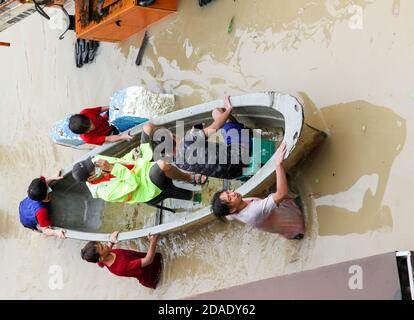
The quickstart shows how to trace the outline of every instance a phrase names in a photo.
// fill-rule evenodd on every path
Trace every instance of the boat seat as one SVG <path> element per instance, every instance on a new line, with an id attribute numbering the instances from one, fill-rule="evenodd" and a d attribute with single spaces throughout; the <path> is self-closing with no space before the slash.
<path id="1" fill-rule="evenodd" d="M 244 169 L 244 174 L 240 177 L 236 180 L 242 181 L 246 181 L 250 179 L 273 155 L 276 149 L 274 141 L 266 139 L 259 139 L 253 136 L 252 141 L 252 153 L 251 162 L 248 167 Z M 258 149 L 260 152 L 254 152 Z"/>
<path id="2" fill-rule="evenodd" d="M 155 221 L 155 224 L 153 225 L 157 226 L 161 224 L 162 222 L 163 210 L 161 209 L 157 209 Z"/>

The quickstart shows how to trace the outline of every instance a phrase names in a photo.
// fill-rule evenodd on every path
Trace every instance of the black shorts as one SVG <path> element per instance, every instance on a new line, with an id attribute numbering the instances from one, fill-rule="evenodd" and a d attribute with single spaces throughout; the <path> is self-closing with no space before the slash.
<path id="1" fill-rule="evenodd" d="M 169 180 L 169 178 L 165 176 L 165 174 L 160 168 L 156 162 L 151 168 L 149 173 L 149 177 L 152 183 L 154 183 L 158 188 L 162 190 L 165 189 L 166 183 L 168 186 L 167 180 Z"/>
<path id="2" fill-rule="evenodd" d="M 149 175 L 150 180 L 159 188 L 163 191 L 156 197 L 147 202 L 149 205 L 154 205 L 168 198 L 172 198 L 184 200 L 192 200 L 192 191 L 176 187 L 170 178 L 166 177 L 164 172 L 160 168 L 156 162 L 150 170 Z"/>

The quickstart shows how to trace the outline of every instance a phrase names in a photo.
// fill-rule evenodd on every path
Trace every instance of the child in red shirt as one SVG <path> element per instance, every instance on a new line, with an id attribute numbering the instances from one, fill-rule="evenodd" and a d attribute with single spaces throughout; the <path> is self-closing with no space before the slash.
<path id="1" fill-rule="evenodd" d="M 102 116 L 101 113 L 108 111 L 110 107 L 97 107 L 84 109 L 78 114 L 71 116 L 69 120 L 69 127 L 72 132 L 80 135 L 82 140 L 90 144 L 101 145 L 106 142 L 113 142 L 123 140 L 129 141 L 133 138 L 126 132 L 120 134 L 117 128 L 109 124 L 108 119 L 108 115 L 106 114 Z"/>
<path id="2" fill-rule="evenodd" d="M 106 245 L 99 242 L 92 241 L 87 243 L 85 247 L 81 251 L 82 259 L 93 263 L 97 263 L 101 267 L 106 266 L 110 272 L 118 276 L 131 277 L 135 278 L 144 286 L 150 288 L 155 289 L 158 283 L 162 269 L 162 255 L 159 253 L 155 253 L 157 242 L 159 239 L 159 235 L 149 235 L 150 245 L 148 252 L 144 253 L 131 250 L 117 249 L 112 249 L 113 244 L 117 243 L 118 232 L 114 232 L 111 236 L 111 242 Z"/>

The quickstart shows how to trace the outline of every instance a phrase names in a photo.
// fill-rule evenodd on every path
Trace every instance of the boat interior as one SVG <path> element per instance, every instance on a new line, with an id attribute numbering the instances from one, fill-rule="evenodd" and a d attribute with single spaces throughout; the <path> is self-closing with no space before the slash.
<path id="1" fill-rule="evenodd" d="M 173 199 L 165 199 L 161 205 L 167 210 L 144 204 L 109 203 L 99 199 L 93 199 L 85 183 L 78 183 L 74 180 L 70 172 L 65 175 L 65 178 L 51 185 L 53 192 L 53 198 L 51 212 L 51 216 L 55 226 L 82 232 L 101 233 L 109 233 L 115 230 L 128 231 L 143 229 L 166 223 L 185 216 L 190 216 L 199 210 L 208 206 L 214 193 L 223 189 L 236 189 L 243 184 L 243 180 L 225 180 L 210 177 L 206 185 L 200 186 L 194 186 L 188 183 L 173 181 L 177 186 L 194 191 L 192 201 L 188 201 Z M 275 147 L 283 140 L 284 128 L 285 123 L 282 115 L 273 108 L 257 107 L 238 107 L 233 110 L 233 116 L 239 121 L 255 131 L 255 134 L 260 134 L 262 140 L 271 141 Z M 109 156 L 121 157 L 140 144 L 142 124 L 133 131 L 134 137 L 131 141 L 116 143 L 98 153 Z M 207 127 L 212 121 L 211 112 L 206 112 L 184 117 L 178 125 L 184 127 L 185 132 L 197 124 L 202 123 Z M 176 121 L 161 124 L 175 134 L 177 125 Z M 219 134 L 209 138 L 221 140 Z M 89 155 L 93 156 L 95 151 L 91 151 Z"/>

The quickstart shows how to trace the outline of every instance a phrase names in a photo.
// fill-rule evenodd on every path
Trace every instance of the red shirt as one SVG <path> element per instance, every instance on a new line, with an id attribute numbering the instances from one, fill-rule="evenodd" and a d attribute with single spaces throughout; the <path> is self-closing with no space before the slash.
<path id="1" fill-rule="evenodd" d="M 37 219 L 37 221 L 40 227 L 48 227 L 52 225 L 52 223 L 50 219 L 49 220 L 48 209 L 44 208 L 42 208 L 38 210 L 35 215 Z M 44 181 L 46 181 L 46 179 L 44 176 L 40 176 L 40 179 Z"/>
<path id="2" fill-rule="evenodd" d="M 79 114 L 84 115 L 91 120 L 95 127 L 93 131 L 86 133 L 80 135 L 81 139 L 87 143 L 92 144 L 101 145 L 105 142 L 105 138 L 111 133 L 113 128 L 109 123 L 107 113 L 103 116 L 100 115 L 101 111 L 101 107 L 91 108 L 83 109 Z"/>
<path id="3" fill-rule="evenodd" d="M 116 256 L 115 260 L 111 266 L 107 267 L 109 271 L 116 275 L 120 276 L 129 277 L 133 277 L 137 279 L 143 286 L 150 288 L 155 289 L 159 280 L 162 267 L 162 256 L 160 253 L 156 253 L 153 262 L 149 265 L 145 267 L 141 267 L 141 259 L 145 257 L 147 253 L 138 252 L 130 250 L 118 249 L 113 249 L 112 251 Z M 101 267 L 106 266 L 100 262 L 97 264 Z"/>
<path id="4" fill-rule="evenodd" d="M 48 211 L 46 208 L 42 208 L 38 210 L 35 215 L 36 215 L 37 220 L 40 227 L 48 227 L 52 225 L 52 223 L 50 219 L 49 218 Z"/>

